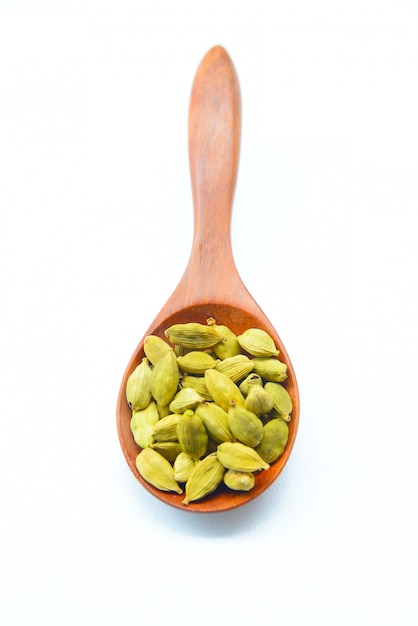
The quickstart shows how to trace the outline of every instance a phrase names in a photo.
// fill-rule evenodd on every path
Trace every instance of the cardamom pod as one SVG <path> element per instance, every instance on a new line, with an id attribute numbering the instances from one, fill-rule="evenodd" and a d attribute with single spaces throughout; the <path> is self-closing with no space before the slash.
<path id="1" fill-rule="evenodd" d="M 232 400 L 228 414 L 228 424 L 232 433 L 236 439 L 247 446 L 254 447 L 260 442 L 263 435 L 263 423 L 256 415 L 244 407 L 237 405 Z"/>
<path id="2" fill-rule="evenodd" d="M 237 337 L 240 346 L 248 353 L 256 357 L 263 357 L 278 356 L 279 352 L 276 347 L 274 341 L 266 331 L 256 328 L 252 328 L 247 330 Z"/>
<path id="3" fill-rule="evenodd" d="M 239 442 L 224 442 L 218 445 L 217 455 L 219 460 L 225 468 L 245 472 L 253 472 L 270 468 L 269 464 L 260 457 L 254 449 Z"/>
<path id="4" fill-rule="evenodd" d="M 150 448 L 145 448 L 136 458 L 136 466 L 139 473 L 146 481 L 158 489 L 165 491 L 173 491 L 179 494 L 183 493 L 182 489 L 174 479 L 174 475 L 173 468 L 168 461 L 154 450 Z"/>
<path id="5" fill-rule="evenodd" d="M 237 339 L 237 337 L 227 326 L 221 325 L 217 325 L 214 318 L 209 318 L 206 323 L 216 330 L 222 338 L 223 340 L 213 346 L 214 353 L 218 358 L 223 360 L 241 353 L 241 348 Z"/>
<path id="6" fill-rule="evenodd" d="M 180 383 L 182 388 L 192 388 L 202 397 L 207 401 L 211 401 L 212 398 L 208 390 L 203 376 L 198 376 L 186 375 L 181 379 Z"/>
<path id="7" fill-rule="evenodd" d="M 253 473 L 249 472 L 243 472 L 232 470 L 227 470 L 224 475 L 223 480 L 225 484 L 229 489 L 237 491 L 250 491 L 254 487 L 255 483 L 255 477 Z"/>
<path id="8" fill-rule="evenodd" d="M 185 485 L 185 497 L 182 503 L 186 505 L 193 501 L 201 499 L 216 490 L 216 489 L 222 481 L 225 470 L 224 466 L 220 463 L 217 457 L 217 453 L 212 453 L 197 463 L 195 467 L 192 471 Z"/>
<path id="9" fill-rule="evenodd" d="M 146 408 L 151 401 L 151 385 L 152 371 L 147 358 L 143 358 L 141 362 L 130 375 L 127 381 L 126 388 L 126 396 L 129 406 L 134 410 L 141 410 Z"/>
<path id="10" fill-rule="evenodd" d="M 187 481 L 192 471 L 196 464 L 196 461 L 189 455 L 184 452 L 180 452 L 176 458 L 174 462 L 173 468 L 174 472 L 174 478 L 177 482 L 184 483 Z"/>
<path id="11" fill-rule="evenodd" d="M 195 350 L 203 349 L 211 347 L 220 342 L 222 339 L 221 335 L 212 327 L 198 323 L 192 322 L 189 323 L 173 325 L 164 331 L 166 336 L 172 344 L 181 346 Z"/>
<path id="12" fill-rule="evenodd" d="M 215 369 L 210 369 L 205 371 L 205 381 L 209 392 L 213 398 L 214 402 L 228 413 L 230 402 L 232 400 L 238 405 L 244 406 L 244 399 L 238 387 L 229 377 Z"/>
<path id="13" fill-rule="evenodd" d="M 182 371 L 191 374 L 203 374 L 207 369 L 215 367 L 217 363 L 217 360 L 207 353 L 202 351 L 191 351 L 184 355 L 177 358 L 178 365 Z"/>
<path id="14" fill-rule="evenodd" d="M 176 357 L 183 356 L 189 352 L 191 350 L 179 345 L 174 345 L 174 348 L 173 348 L 176 355 Z"/>
<path id="15" fill-rule="evenodd" d="M 130 421 L 130 426 L 135 442 L 142 448 L 146 448 L 151 440 L 153 428 L 159 422 L 159 416 L 156 403 L 152 400 L 146 409 L 132 412 L 132 417 Z"/>
<path id="16" fill-rule="evenodd" d="M 261 358 L 257 357 L 253 359 L 254 372 L 261 376 L 264 380 L 271 382 L 282 382 L 287 379 L 287 365 L 276 358 Z"/>
<path id="17" fill-rule="evenodd" d="M 288 440 L 288 426 L 286 422 L 279 418 L 275 418 L 265 424 L 263 430 L 263 436 L 259 445 L 257 446 L 256 451 L 265 462 L 270 464 L 277 460 L 283 453 Z"/>
<path id="18" fill-rule="evenodd" d="M 205 399 L 197 393 L 198 392 L 191 388 L 181 388 L 176 394 L 169 406 L 170 411 L 174 413 L 183 413 L 189 409 L 193 410 L 197 407 L 199 403 L 204 402 Z"/>
<path id="19" fill-rule="evenodd" d="M 215 369 L 220 372 L 226 375 L 235 383 L 241 380 L 249 374 L 253 370 L 254 366 L 253 361 L 243 354 L 239 354 L 231 357 L 228 357 L 216 363 Z"/>
<path id="20" fill-rule="evenodd" d="M 228 414 L 219 406 L 212 402 L 206 402 L 198 406 L 195 413 L 200 417 L 209 435 L 215 442 L 220 443 L 224 441 L 234 441 L 234 437 L 230 430 L 228 423 Z"/>
<path id="21" fill-rule="evenodd" d="M 273 408 L 274 404 L 272 397 L 267 392 L 264 388 L 258 385 L 252 385 L 250 390 L 245 400 L 245 407 L 250 411 L 257 415 L 265 415 L 269 413 Z"/>
<path id="22" fill-rule="evenodd" d="M 244 379 L 239 386 L 239 388 L 243 396 L 246 397 L 251 389 L 253 385 L 263 386 L 263 382 L 260 376 L 253 372 Z"/>
<path id="23" fill-rule="evenodd" d="M 168 405 L 162 406 L 158 404 L 157 403 L 157 407 L 160 418 L 161 419 L 165 417 L 170 414 L 170 410 Z"/>
<path id="24" fill-rule="evenodd" d="M 179 383 L 179 372 L 176 357 L 173 350 L 171 350 L 164 355 L 156 364 L 152 371 L 151 386 L 151 392 L 153 397 L 160 406 L 166 406 L 170 404 L 177 391 Z"/>
<path id="25" fill-rule="evenodd" d="M 177 428 L 177 435 L 182 451 L 188 454 L 193 458 L 197 460 L 201 458 L 207 452 L 208 436 L 205 427 L 200 417 L 191 410 L 186 410 L 181 416 Z"/>
<path id="26" fill-rule="evenodd" d="M 180 418 L 180 414 L 172 413 L 160 419 L 153 427 L 151 435 L 152 439 L 152 443 L 158 442 L 169 441 L 177 441 L 177 426 Z"/>
<path id="27" fill-rule="evenodd" d="M 264 388 L 267 393 L 269 393 L 273 401 L 273 412 L 272 416 L 275 417 L 279 416 L 287 422 L 291 420 L 290 415 L 292 411 L 292 400 L 286 388 L 279 383 L 267 382 Z"/>
<path id="28" fill-rule="evenodd" d="M 180 443 L 177 441 L 150 441 L 148 447 L 156 451 L 168 461 L 171 463 L 173 463 L 182 450 Z"/>
<path id="29" fill-rule="evenodd" d="M 170 345 L 165 341 L 157 335 L 150 335 L 145 338 L 144 343 L 144 351 L 146 356 L 152 365 L 155 366 L 158 361 L 168 352 L 172 349 Z"/>

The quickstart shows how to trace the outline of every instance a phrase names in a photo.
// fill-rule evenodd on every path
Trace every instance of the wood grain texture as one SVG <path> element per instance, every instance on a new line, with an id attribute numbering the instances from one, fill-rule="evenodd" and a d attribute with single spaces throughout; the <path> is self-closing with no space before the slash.
<path id="1" fill-rule="evenodd" d="M 264 492 L 280 474 L 288 460 L 295 442 L 299 421 L 300 404 L 298 388 L 293 368 L 285 348 L 278 334 L 244 285 L 238 273 L 232 254 L 230 229 L 234 194 L 238 170 L 241 129 L 241 105 L 239 83 L 235 69 L 229 56 L 223 47 L 217 45 L 207 53 L 198 67 L 191 92 L 189 114 L 189 156 L 194 214 L 194 233 L 191 254 L 187 267 L 176 289 L 141 339 L 126 368 L 120 388 L 117 404 L 117 428 L 122 451 L 133 474 L 143 487 L 163 502 L 189 512 L 221 512 L 241 506 Z M 283 455 L 267 470 L 257 474 L 255 487 L 249 492 L 231 492 L 225 487 L 201 501 L 185 506 L 181 504 L 183 496 L 159 491 L 143 480 L 136 469 L 135 460 L 140 449 L 135 443 L 130 430 L 131 411 L 126 401 L 126 384 L 128 377 L 144 356 L 144 339 L 150 334 L 155 334 L 165 339 L 164 330 L 173 324 L 193 321 L 204 323 L 210 317 L 214 317 L 218 324 L 228 325 L 237 335 L 249 328 L 256 327 L 264 329 L 273 337 L 280 352 L 280 359 L 288 365 L 288 378 L 286 386 L 291 396 L 293 405 L 292 419 L 289 425 L 289 440 Z"/>

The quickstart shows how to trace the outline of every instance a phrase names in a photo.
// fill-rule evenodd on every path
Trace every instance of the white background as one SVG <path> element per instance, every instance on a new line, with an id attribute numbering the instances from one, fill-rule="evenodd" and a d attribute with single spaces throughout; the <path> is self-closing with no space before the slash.
<path id="1" fill-rule="evenodd" d="M 417 392 L 418 306 L 417 288 L 418 134 L 418 3 L 413 0 L 290 1 L 78 0 L 0 0 L 0 622 L 6 626 L 158 624 L 258 624 L 366 626 L 415 625 L 418 619 Z M 115 404 L 124 368 L 141 337 L 180 279 L 191 249 L 192 213 L 187 150 L 187 112 L 192 79 L 203 54 L 218 42 L 226 47 L 239 74 L 243 106 L 242 149 L 232 228 L 234 256 L 244 282 L 280 334 L 295 367 L 301 394 L 300 430 L 291 459 L 277 482 L 252 504 L 225 514 L 204 516 L 169 508 L 148 494 L 133 477 L 122 456 L 116 432 Z"/>

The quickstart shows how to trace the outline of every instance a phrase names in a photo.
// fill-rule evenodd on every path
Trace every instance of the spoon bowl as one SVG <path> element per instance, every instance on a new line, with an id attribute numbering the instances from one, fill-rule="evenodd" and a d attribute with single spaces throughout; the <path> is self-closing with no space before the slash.
<path id="1" fill-rule="evenodd" d="M 192 88 L 189 112 L 189 154 L 194 214 L 194 233 L 192 249 L 187 267 L 176 289 L 141 339 L 124 372 L 117 402 L 117 427 L 120 444 L 127 463 L 135 477 L 150 493 L 165 503 L 189 512 L 219 512 L 235 508 L 249 502 L 266 490 L 277 478 L 286 464 L 293 448 L 299 423 L 299 392 L 293 368 L 281 339 L 240 278 L 232 254 L 230 231 L 232 208 L 238 168 L 241 127 L 241 108 L 239 83 L 232 61 L 223 47 L 217 45 L 207 53 L 199 65 Z M 280 360 L 286 364 L 288 377 L 285 384 L 293 403 L 292 419 L 289 424 L 289 438 L 282 456 L 267 470 L 257 473 L 255 487 L 249 492 L 235 492 L 221 486 L 212 494 L 187 506 L 181 504 L 185 496 L 158 490 L 142 478 L 137 470 L 135 460 L 141 450 L 135 442 L 130 429 L 131 410 L 126 399 L 126 385 L 128 378 L 144 356 L 144 341 L 148 335 L 153 334 L 165 339 L 164 331 L 173 324 L 192 322 L 206 324 L 207 318 L 214 318 L 217 324 L 228 326 L 237 336 L 250 328 L 260 328 L 269 333 L 280 352 Z"/>

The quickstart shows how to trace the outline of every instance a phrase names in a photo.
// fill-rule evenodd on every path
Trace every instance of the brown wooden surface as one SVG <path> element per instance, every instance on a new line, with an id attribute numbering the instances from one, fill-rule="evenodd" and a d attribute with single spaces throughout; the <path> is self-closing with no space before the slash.
<path id="1" fill-rule="evenodd" d="M 238 274 L 232 254 L 230 235 L 231 215 L 238 168 L 241 128 L 241 107 L 239 83 L 233 64 L 225 49 L 217 45 L 205 55 L 197 71 L 191 93 L 189 115 L 189 154 L 194 213 L 194 234 L 191 255 L 183 276 L 174 292 L 140 341 L 124 373 L 117 402 L 117 428 L 122 451 L 131 470 L 143 487 L 163 502 L 189 512 L 219 512 L 238 507 L 258 496 L 279 476 L 291 453 L 296 437 L 299 420 L 299 395 L 294 371 L 284 346 L 279 336 L 246 288 Z M 130 430 L 131 411 L 126 401 L 125 389 L 128 377 L 144 355 L 143 348 L 145 337 L 150 334 L 156 334 L 164 338 L 164 330 L 172 324 L 193 321 L 204 323 L 210 317 L 214 317 L 218 324 L 228 325 L 237 335 L 252 327 L 262 328 L 270 333 L 280 351 L 280 359 L 288 365 L 288 379 L 286 385 L 293 402 L 292 420 L 289 425 L 289 440 L 283 455 L 267 470 L 257 474 L 255 488 L 249 492 L 233 492 L 225 488 L 201 501 L 184 506 L 181 502 L 184 496 L 159 491 L 144 481 L 137 471 L 135 461 L 140 449 L 135 443 Z"/>

